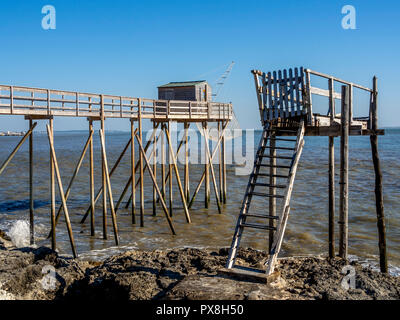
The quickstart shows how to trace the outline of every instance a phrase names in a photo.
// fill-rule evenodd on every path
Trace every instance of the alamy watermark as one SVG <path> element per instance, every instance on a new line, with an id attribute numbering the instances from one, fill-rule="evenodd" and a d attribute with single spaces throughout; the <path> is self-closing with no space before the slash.
<path id="1" fill-rule="evenodd" d="M 346 275 L 342 279 L 341 283 L 341 287 L 345 290 L 354 289 L 356 288 L 355 276 L 356 276 L 355 268 L 354 267 L 350 265 L 347 265 L 342 268 L 342 274 Z"/>
<path id="2" fill-rule="evenodd" d="M 343 5 L 341 12 L 345 15 L 342 19 L 341 24 L 343 29 L 347 30 L 348 29 L 356 29 L 356 10 L 354 6 L 350 5 L 345 5 L 344 7 Z"/>
<path id="3" fill-rule="evenodd" d="M 44 274 L 44 275 L 40 282 L 41 282 L 42 287 L 44 290 L 51 291 L 55 290 L 57 288 L 56 283 L 57 285 L 56 273 L 55 269 L 53 266 L 49 265 L 45 265 L 42 269 L 42 274 Z"/>
<path id="4" fill-rule="evenodd" d="M 45 30 L 55 30 L 56 28 L 56 10 L 54 6 L 50 5 L 46 5 L 42 7 L 41 13 L 45 15 L 42 19 L 41 24 L 42 28 Z"/>

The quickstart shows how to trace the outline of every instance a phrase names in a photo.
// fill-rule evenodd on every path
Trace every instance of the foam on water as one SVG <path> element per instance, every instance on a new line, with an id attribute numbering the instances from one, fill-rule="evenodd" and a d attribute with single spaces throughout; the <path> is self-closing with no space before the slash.
<path id="1" fill-rule="evenodd" d="M 7 233 L 11 240 L 14 245 L 19 248 L 29 246 L 30 240 L 30 233 L 29 222 L 25 220 L 16 220 L 12 225 L 10 229 Z"/>

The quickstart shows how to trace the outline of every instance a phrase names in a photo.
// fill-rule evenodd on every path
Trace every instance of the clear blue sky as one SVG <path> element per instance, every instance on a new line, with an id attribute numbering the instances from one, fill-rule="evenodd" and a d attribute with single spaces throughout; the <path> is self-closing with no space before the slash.
<path id="1" fill-rule="evenodd" d="M 232 101 L 242 128 L 259 128 L 260 124 L 253 81 L 249 70 L 254 68 L 266 71 L 295 66 L 303 66 L 368 86 L 374 73 L 378 76 L 380 93 L 379 126 L 400 126 L 399 90 L 400 4 L 396 1 L 267 1 L 222 1 L 212 0 L 192 1 L 64 1 L 52 0 L 40 1 L 2 0 L 0 12 L 0 83 L 38 87 L 156 98 L 158 85 L 171 81 L 192 80 L 204 78 L 213 84 L 231 60 L 237 62 L 219 97 L 218 101 Z M 356 8 L 357 30 L 344 30 L 341 26 L 342 15 L 341 8 L 348 3 Z M 57 30 L 46 30 L 41 29 L 42 7 L 49 4 L 56 8 Z M 23 130 L 28 126 L 23 119 L 0 116 L 0 130 Z M 65 118 L 56 120 L 56 130 L 87 129 L 86 120 L 78 121 Z M 128 128 L 128 123 L 115 121 L 108 124 L 108 129 Z"/>

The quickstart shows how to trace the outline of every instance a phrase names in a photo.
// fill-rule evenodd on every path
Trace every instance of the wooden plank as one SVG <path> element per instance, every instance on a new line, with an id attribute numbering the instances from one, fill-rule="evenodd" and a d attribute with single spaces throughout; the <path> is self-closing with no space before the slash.
<path id="1" fill-rule="evenodd" d="M 282 82 L 283 90 L 284 99 L 283 112 L 283 116 L 286 118 L 290 117 L 289 116 L 289 110 L 288 91 L 288 83 L 289 81 L 286 68 L 283 71 L 283 84 Z"/>
<path id="2" fill-rule="evenodd" d="M 372 157 L 374 166 L 375 178 L 375 194 L 376 206 L 377 222 L 379 242 L 380 268 L 381 272 L 386 273 L 388 272 L 387 250 L 386 245 L 386 231 L 384 209 L 383 197 L 382 174 L 378 150 L 378 139 L 377 135 L 371 135 L 370 137 Z M 375 76 L 373 79 L 373 103 L 371 112 L 372 118 L 372 129 L 377 131 L 378 123 L 377 109 L 378 101 L 377 82 L 377 78 Z"/>
<path id="3" fill-rule="evenodd" d="M 53 154 L 51 148 L 50 151 L 50 203 L 50 218 L 52 234 L 51 240 L 52 250 L 56 251 L 56 232 L 55 203 L 55 190 L 54 163 Z M 51 135 L 48 136 L 51 137 L 51 144 L 54 144 L 53 131 L 54 133 L 53 126 L 53 119 L 49 119 L 49 130 L 51 131 Z"/>
<path id="4" fill-rule="evenodd" d="M 277 75 L 276 71 L 273 71 L 273 79 L 275 79 L 274 83 L 273 81 L 274 93 L 274 99 L 273 114 L 273 118 L 271 119 L 277 119 L 279 116 L 278 108 L 279 104 L 278 89 L 278 84 L 276 80 L 277 79 Z"/>
<path id="5" fill-rule="evenodd" d="M 280 70 L 279 69 L 278 74 L 279 98 L 278 113 L 278 117 L 283 118 L 284 116 L 284 112 L 283 114 L 284 108 L 283 95 L 283 87 L 282 82 L 283 84 L 282 77 L 282 71 Z"/>
<path id="6" fill-rule="evenodd" d="M 269 109 L 268 112 L 267 117 L 268 121 L 269 119 L 273 119 L 274 98 L 273 96 L 272 89 L 272 77 L 271 72 L 268 72 L 268 85 L 267 83 L 268 89 Z"/>
<path id="7" fill-rule="evenodd" d="M 342 86 L 341 130 L 340 160 L 340 197 L 339 220 L 339 256 L 342 258 L 347 260 L 348 252 L 348 147 L 349 125 L 349 90 L 348 86 Z"/>
<path id="8" fill-rule="evenodd" d="M 330 97 L 330 90 L 323 89 L 311 86 L 311 93 L 314 94 L 327 97 Z M 341 94 L 336 92 L 333 92 L 334 98 L 337 99 L 341 99 Z"/>
<path id="9" fill-rule="evenodd" d="M 90 143 L 90 147 L 89 151 L 90 155 L 89 162 L 89 172 L 90 200 L 90 214 L 91 218 L 90 221 L 91 237 L 95 236 L 95 209 L 94 178 L 94 160 L 93 147 L 94 149 L 93 140 L 93 134 L 91 137 Z M 89 132 L 93 132 L 94 131 L 93 126 L 93 121 L 91 118 L 89 121 Z"/>
<path id="10" fill-rule="evenodd" d="M 140 136 L 137 135 L 139 134 L 135 134 L 139 147 L 141 153 L 149 169 L 150 176 L 156 188 L 156 190 L 160 199 L 161 204 L 167 220 L 169 226 L 171 230 L 173 235 L 176 235 L 176 233 L 171 219 L 167 208 L 161 193 L 158 187 L 157 182 L 154 176 L 151 168 L 150 163 L 146 156 L 145 151 L 143 148 L 142 143 Z"/>
<path id="11" fill-rule="evenodd" d="M 114 234 L 115 242 L 118 247 L 119 244 L 119 239 L 117 221 L 115 212 L 114 208 L 114 204 L 111 185 L 108 167 L 108 163 L 107 158 L 105 147 L 105 138 L 103 130 L 99 130 L 101 145 L 102 156 L 104 163 L 104 168 L 106 180 L 109 199 L 110 208 L 112 220 Z"/>
<path id="12" fill-rule="evenodd" d="M 31 133 L 29 136 L 29 188 L 30 210 L 29 214 L 30 228 L 30 245 L 33 245 L 35 241 L 34 240 L 34 207 L 33 186 L 33 130 L 34 126 L 31 118 L 29 121 L 29 131 L 30 129 Z"/>
<path id="13" fill-rule="evenodd" d="M 274 240 L 267 263 L 267 268 L 266 272 L 268 276 L 273 273 L 278 254 L 280 250 L 284 235 L 290 210 L 289 204 L 293 187 L 298 164 L 303 149 L 304 143 L 304 123 L 302 120 L 300 124 L 300 129 L 298 133 L 296 146 L 295 148 L 296 150 L 292 164 L 292 168 L 289 173 L 288 179 L 287 186 L 282 204 L 282 210 L 279 216 L 279 221 L 276 232 L 274 235 Z"/>
<path id="14" fill-rule="evenodd" d="M 53 163 L 57 179 L 60 196 L 62 202 L 64 215 L 67 227 L 70 242 L 73 255 L 74 258 L 77 258 L 77 254 L 75 246 L 74 238 L 71 225 L 67 206 L 66 201 L 64 197 L 64 193 L 60 174 L 55 152 L 54 145 L 53 141 L 54 141 L 52 130 L 48 123 L 46 126 L 47 129 L 49 145 L 50 145 L 51 159 Z M 55 236 L 55 219 L 52 219 L 53 233 L 54 238 Z"/>

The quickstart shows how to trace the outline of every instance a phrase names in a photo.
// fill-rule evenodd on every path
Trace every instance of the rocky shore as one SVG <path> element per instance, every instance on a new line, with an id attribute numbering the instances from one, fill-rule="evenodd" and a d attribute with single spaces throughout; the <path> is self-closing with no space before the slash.
<path id="1" fill-rule="evenodd" d="M 227 258 L 228 248 L 216 250 L 196 249 L 192 248 L 148 251 L 130 251 L 109 258 L 102 262 L 83 261 L 62 257 L 48 248 L 13 248 L 9 241 L 0 238 L 0 299 L 37 299 L 44 300 L 61 299 L 65 300 L 85 298 L 87 300 L 110 299 L 114 300 L 145 299 L 255 299 L 261 300 L 278 299 L 400 299 L 400 278 L 381 274 L 354 262 L 349 264 L 355 269 L 355 289 L 344 289 L 341 284 L 344 275 L 341 269 L 347 264 L 339 259 L 331 260 L 321 257 L 280 258 L 277 268 L 280 276 L 271 283 L 267 284 L 248 281 L 240 281 L 227 276 L 219 275 L 217 271 L 224 267 Z M 246 266 L 254 266 L 267 257 L 265 253 L 250 249 L 239 250 L 237 263 Z M 44 274 L 54 270 L 54 277 Z"/>

